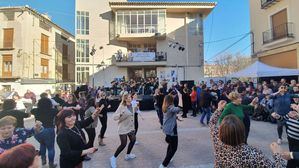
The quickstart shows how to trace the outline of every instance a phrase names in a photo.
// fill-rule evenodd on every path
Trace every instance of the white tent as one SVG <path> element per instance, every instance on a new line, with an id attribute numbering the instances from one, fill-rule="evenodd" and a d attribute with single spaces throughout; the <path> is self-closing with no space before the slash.
<path id="1" fill-rule="evenodd" d="M 233 77 L 237 78 L 244 77 L 249 77 L 253 78 L 262 77 L 283 76 L 294 76 L 299 75 L 299 69 L 291 69 L 274 67 L 263 63 L 259 61 L 256 61 L 256 62 L 252 64 L 244 69 L 237 72 L 231 74 L 226 77 Z"/>

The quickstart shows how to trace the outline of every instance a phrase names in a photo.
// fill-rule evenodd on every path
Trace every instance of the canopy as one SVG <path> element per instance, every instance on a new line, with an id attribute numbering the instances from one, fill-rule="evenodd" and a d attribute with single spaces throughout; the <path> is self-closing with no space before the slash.
<path id="1" fill-rule="evenodd" d="M 256 61 L 256 62 L 252 64 L 244 69 L 237 72 L 231 74 L 226 77 L 234 77 L 238 78 L 243 77 L 249 77 L 253 78 L 262 77 L 283 76 L 294 76 L 299 75 L 299 69 L 291 69 L 274 67 L 263 63 L 259 61 Z"/>

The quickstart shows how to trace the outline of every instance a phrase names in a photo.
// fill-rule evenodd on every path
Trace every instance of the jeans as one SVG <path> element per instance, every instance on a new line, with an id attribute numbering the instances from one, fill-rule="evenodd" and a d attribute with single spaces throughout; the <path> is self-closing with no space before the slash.
<path id="1" fill-rule="evenodd" d="M 49 163 L 54 163 L 55 151 L 54 145 L 55 141 L 55 129 L 53 128 L 44 128 L 43 131 L 38 134 L 35 135 L 35 139 L 40 143 L 40 153 L 42 158 L 45 158 L 46 156 L 46 148 L 48 151 L 48 155 Z"/>
<path id="2" fill-rule="evenodd" d="M 205 117 L 206 115 L 207 117 L 207 124 L 209 124 L 209 122 L 211 114 L 211 107 L 202 107 L 202 113 L 200 121 L 203 125 L 203 121 Z"/>
<path id="3" fill-rule="evenodd" d="M 281 140 L 282 139 L 283 127 L 286 126 L 286 122 L 283 118 L 283 120 L 277 120 L 277 128 L 278 136 Z"/>
<path id="4" fill-rule="evenodd" d="M 160 107 L 155 107 L 156 111 L 157 111 L 157 115 L 159 119 L 160 125 L 163 126 L 163 114 L 162 109 L 158 108 Z"/>
<path id="5" fill-rule="evenodd" d="M 197 105 L 196 107 L 197 103 L 196 101 L 194 102 L 192 102 L 192 104 L 193 114 L 191 115 L 196 116 L 197 110 Z"/>
<path id="6" fill-rule="evenodd" d="M 168 145 L 166 156 L 162 164 L 163 164 L 164 167 L 167 167 L 172 158 L 176 152 L 177 151 L 178 143 L 178 136 L 174 136 L 166 135 L 165 141 L 169 144 Z"/>

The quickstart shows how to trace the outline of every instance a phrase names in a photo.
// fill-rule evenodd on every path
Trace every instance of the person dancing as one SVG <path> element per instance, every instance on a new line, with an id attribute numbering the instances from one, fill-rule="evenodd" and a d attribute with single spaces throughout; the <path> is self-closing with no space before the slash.
<path id="1" fill-rule="evenodd" d="M 121 143 L 119 147 L 117 149 L 115 153 L 110 159 L 110 163 L 112 168 L 116 168 L 117 166 L 116 159 L 121 152 L 123 151 L 127 144 L 127 136 L 130 140 L 130 142 L 128 146 L 127 153 L 125 157 L 125 160 L 130 160 L 136 158 L 136 155 L 132 154 L 131 153 L 132 150 L 136 141 L 134 123 L 134 115 L 131 102 L 131 95 L 129 94 L 125 94 L 122 96 L 122 100 L 118 108 L 114 114 L 113 115 L 113 119 L 118 122 L 118 132 L 120 139 Z"/>
<path id="2" fill-rule="evenodd" d="M 105 146 L 105 144 L 103 142 L 104 137 L 107 127 L 107 119 L 108 119 L 107 115 L 108 109 L 112 106 L 108 104 L 108 100 L 106 96 L 105 92 L 99 92 L 99 98 L 97 103 L 96 101 L 96 106 L 99 107 L 103 105 L 104 109 L 103 107 L 100 117 L 99 115 L 99 119 L 100 121 L 102 126 L 100 132 L 99 136 L 98 137 L 98 142 L 100 146 Z"/>
<path id="3" fill-rule="evenodd" d="M 83 133 L 82 129 L 90 125 L 97 118 L 101 111 L 103 107 L 101 107 L 94 112 L 88 119 L 80 121 L 77 120 L 76 113 L 71 109 L 65 109 L 59 112 L 57 116 L 58 116 L 58 128 L 57 143 L 61 151 L 60 156 L 60 168 L 82 168 L 82 162 L 84 159 L 84 157 L 97 151 L 97 148 L 93 147 L 86 149 L 86 140 Z"/>
<path id="4" fill-rule="evenodd" d="M 163 168 L 167 167 L 169 163 L 173 157 L 177 150 L 178 142 L 177 124 L 176 119 L 177 121 L 177 114 L 182 110 L 178 107 L 175 107 L 174 104 L 174 98 L 170 95 L 166 95 L 168 96 L 165 96 L 162 108 L 164 115 L 163 131 L 166 135 L 165 141 L 169 144 L 168 145 L 166 156 L 163 162 L 160 166 L 159 168 Z"/>

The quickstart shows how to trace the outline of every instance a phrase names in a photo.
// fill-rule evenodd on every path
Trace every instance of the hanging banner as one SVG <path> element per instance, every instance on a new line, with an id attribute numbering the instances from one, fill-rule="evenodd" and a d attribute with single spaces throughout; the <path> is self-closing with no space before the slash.
<path id="1" fill-rule="evenodd" d="M 131 54 L 131 55 L 133 62 L 150 62 L 155 61 L 155 52 L 134 52 L 132 53 Z"/>

